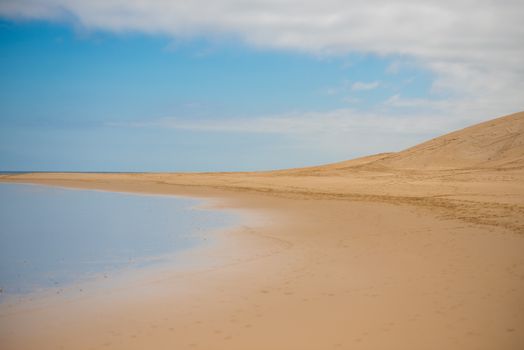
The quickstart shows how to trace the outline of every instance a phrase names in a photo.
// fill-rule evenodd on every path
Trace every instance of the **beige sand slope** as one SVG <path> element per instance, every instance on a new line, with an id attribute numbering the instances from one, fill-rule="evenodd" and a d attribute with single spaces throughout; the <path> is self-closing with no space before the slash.
<path id="1" fill-rule="evenodd" d="M 398 153 L 392 154 L 387 157 L 372 163 L 375 165 L 398 168 L 423 169 L 453 169 L 476 168 L 524 168 L 524 113 L 521 112 L 476 125 L 439 137 Z"/>
<path id="2" fill-rule="evenodd" d="M 371 169 L 411 169 L 422 170 L 492 168 L 500 169 L 519 168 L 524 168 L 524 112 L 521 112 L 502 117 L 462 129 L 436 138 L 397 153 L 385 153 L 324 166 L 309 168 L 317 170 L 349 170 L 353 168 L 364 167 Z"/>
<path id="3" fill-rule="evenodd" d="M 115 286 L 106 280 L 75 293 L 75 287 L 55 297 L 33 296 L 34 300 L 0 305 L 0 343 L 3 349 L 289 349 L 524 349 L 524 156 L 523 137 L 524 113 L 518 113 L 451 133 L 398 153 L 387 153 L 329 165 L 279 171 L 242 173 L 102 174 L 30 174 L 2 176 L 0 181 L 32 183 L 103 190 L 186 195 L 216 199 L 216 208 L 245 209 L 266 215 L 265 223 L 248 222 L 222 237 L 216 248 L 191 252 L 192 256 L 211 258 L 212 264 L 182 271 L 146 271 Z"/>

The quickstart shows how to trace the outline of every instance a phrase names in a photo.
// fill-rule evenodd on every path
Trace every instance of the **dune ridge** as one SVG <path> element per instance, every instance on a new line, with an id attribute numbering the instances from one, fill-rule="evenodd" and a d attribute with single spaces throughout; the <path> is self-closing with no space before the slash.
<path id="1" fill-rule="evenodd" d="M 520 112 L 492 120 L 441 136 L 374 162 L 373 164 L 394 168 L 437 169 L 493 168 L 524 168 L 524 113 Z"/>
<path id="2" fill-rule="evenodd" d="M 524 112 L 518 112 L 481 123 L 432 139 L 399 152 L 377 154 L 346 161 L 315 167 L 305 168 L 318 171 L 327 170 L 349 170 L 360 168 L 379 171 L 389 169 L 440 170 L 463 169 L 484 169 L 488 168 L 509 169 L 520 169 L 524 167 Z"/>

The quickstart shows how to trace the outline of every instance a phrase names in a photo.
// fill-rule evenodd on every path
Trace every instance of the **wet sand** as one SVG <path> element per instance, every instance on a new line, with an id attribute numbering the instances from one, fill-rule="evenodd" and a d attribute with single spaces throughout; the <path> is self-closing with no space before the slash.
<path id="1" fill-rule="evenodd" d="M 524 236 L 504 226 L 483 225 L 444 215 L 425 206 L 339 199 L 306 198 L 284 192 L 278 195 L 151 182 L 136 175 L 78 175 L 82 180 L 74 180 L 75 175 L 25 175 L 32 182 L 91 188 L 215 197 L 214 206 L 256 210 L 272 219 L 265 225 L 247 225 L 225 235 L 213 251 L 194 252 L 216 261 L 216 265 L 187 271 L 146 275 L 106 291 L 67 298 L 49 297 L 30 310 L 17 311 L 17 307 L 2 311 L 2 343 L 9 349 L 89 349 L 93 348 L 130 349 L 154 348 L 159 349 L 325 349 L 329 348 L 374 349 L 491 349 L 495 348 L 518 349 L 524 342 Z M 51 177 L 65 176 L 71 180 L 45 180 Z"/>

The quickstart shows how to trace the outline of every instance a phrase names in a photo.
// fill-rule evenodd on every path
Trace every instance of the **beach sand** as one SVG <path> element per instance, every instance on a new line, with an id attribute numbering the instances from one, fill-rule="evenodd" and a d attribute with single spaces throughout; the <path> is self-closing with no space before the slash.
<path id="1" fill-rule="evenodd" d="M 385 154 L 319 167 L 252 173 L 119 174 L 42 173 L 1 176 L 0 181 L 30 183 L 79 188 L 158 194 L 172 194 L 212 199 L 211 206 L 262 214 L 263 221 L 244 222 L 239 228 L 221 234 L 218 245 L 193 251 L 194 258 L 207 258 L 211 263 L 182 270 L 151 271 L 119 282 L 108 288 L 61 296 L 45 296 L 26 303 L 0 306 L 0 343 L 3 349 L 393 349 L 523 349 L 524 342 L 524 112 L 452 133 L 399 153 Z"/>

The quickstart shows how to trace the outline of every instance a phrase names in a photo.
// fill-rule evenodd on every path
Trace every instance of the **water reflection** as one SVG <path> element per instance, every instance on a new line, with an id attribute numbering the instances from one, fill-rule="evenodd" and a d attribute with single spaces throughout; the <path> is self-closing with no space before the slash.
<path id="1" fill-rule="evenodd" d="M 149 196 L 91 191 L 70 190 L 28 185 L 0 184 L 0 286 L 4 294 L 26 292 L 38 288 L 64 284 L 94 274 L 130 266 L 139 266 L 154 261 L 156 257 L 177 252 L 192 247 L 202 241 L 194 234 L 198 231 L 223 227 L 233 222 L 233 215 L 220 212 L 196 210 L 190 208 L 198 201 L 165 196 Z"/>

